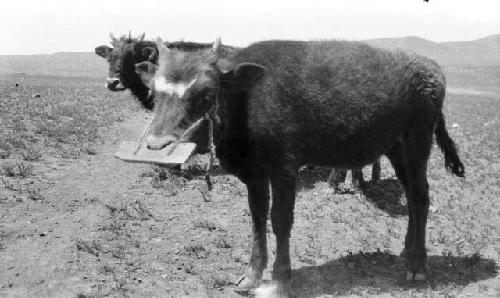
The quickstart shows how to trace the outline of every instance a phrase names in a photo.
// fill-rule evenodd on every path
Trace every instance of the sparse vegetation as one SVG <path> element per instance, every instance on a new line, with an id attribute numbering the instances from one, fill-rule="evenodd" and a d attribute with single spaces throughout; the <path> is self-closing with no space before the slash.
<path id="1" fill-rule="evenodd" d="M 211 277 L 211 282 L 212 282 L 211 286 L 215 289 L 222 289 L 230 285 L 230 277 L 225 274 L 218 273 L 214 273 Z"/>
<path id="2" fill-rule="evenodd" d="M 91 145 L 101 141 L 105 128 L 124 116 L 127 111 L 127 106 L 122 103 L 123 99 L 118 96 L 113 96 L 101 87 L 100 81 L 83 78 L 66 79 L 52 76 L 33 76 L 3 75 L 0 90 L 0 116 L 2 129 L 0 133 L 0 148 L 3 156 L 18 155 L 29 161 L 36 161 L 44 154 L 71 157 L 78 157 L 77 152 L 88 152 Z M 19 83 L 23 87 L 16 87 L 14 83 Z M 33 98 L 32 94 L 40 94 Z"/>
<path id="3" fill-rule="evenodd" d="M 2 170 L 3 174 L 4 175 L 8 177 L 13 177 L 26 178 L 30 177 L 33 173 L 33 167 L 31 164 L 22 162 L 13 162 L 15 163 L 5 164 Z"/>
<path id="4" fill-rule="evenodd" d="M 211 231 L 215 231 L 217 228 L 217 223 L 208 219 L 198 218 L 194 220 L 193 221 L 193 226 L 196 228 L 207 229 L 205 230 Z"/>

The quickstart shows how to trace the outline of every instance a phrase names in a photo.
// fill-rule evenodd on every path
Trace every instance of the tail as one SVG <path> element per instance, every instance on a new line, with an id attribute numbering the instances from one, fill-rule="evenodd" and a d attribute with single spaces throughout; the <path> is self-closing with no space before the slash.
<path id="1" fill-rule="evenodd" d="M 445 161 L 445 165 L 446 169 L 450 170 L 453 174 L 459 177 L 465 177 L 465 170 L 464 166 L 459 157 L 457 152 L 456 145 L 449 135 L 446 129 L 444 116 L 441 110 L 439 114 L 435 131 L 436 139 L 437 143 L 444 155 Z"/>

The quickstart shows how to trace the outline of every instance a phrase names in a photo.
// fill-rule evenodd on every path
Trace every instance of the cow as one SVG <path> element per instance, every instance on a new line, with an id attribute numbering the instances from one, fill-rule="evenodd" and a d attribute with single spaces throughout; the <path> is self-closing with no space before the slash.
<path id="1" fill-rule="evenodd" d="M 153 109 L 153 101 L 149 94 L 149 88 L 147 88 L 133 71 L 135 64 L 145 61 L 155 62 L 155 43 L 151 41 L 144 41 L 145 34 L 143 33 L 136 38 L 132 38 L 129 32 L 129 36 L 123 35 L 118 39 L 110 32 L 112 48 L 106 45 L 102 45 L 95 48 L 95 53 L 108 61 L 109 65 L 109 74 L 105 81 L 105 87 L 112 91 L 121 91 L 129 89 L 132 93 L 141 103 L 147 109 Z"/>
<path id="2" fill-rule="evenodd" d="M 109 64 L 109 74 L 105 81 L 105 87 L 112 91 L 121 91 L 129 89 L 136 98 L 140 101 L 145 109 L 152 110 L 154 103 L 154 98 L 150 92 L 150 90 L 142 81 L 135 72 L 134 65 L 144 61 L 149 61 L 156 64 L 158 57 L 155 41 L 144 40 L 145 34 L 143 33 L 134 39 L 129 31 L 128 36 L 124 35 L 117 39 L 111 32 L 110 34 L 112 48 L 106 45 L 102 45 L 95 48 L 95 53 L 99 56 L 105 58 Z M 193 51 L 204 48 L 209 48 L 213 45 L 210 43 L 203 43 L 176 41 L 176 42 L 166 42 L 167 47 L 174 48 L 184 51 Z M 221 46 L 223 51 L 231 52 L 234 47 L 226 46 Z"/>
<path id="3" fill-rule="evenodd" d="M 409 221 L 402 254 L 407 264 L 406 280 L 425 280 L 425 231 L 429 205 L 429 189 L 426 170 L 434 135 L 437 143 L 444 155 L 445 167 L 458 177 L 464 177 L 465 171 L 454 142 L 448 134 L 442 109 L 445 93 L 445 77 L 437 63 L 425 57 L 373 48 L 363 43 L 343 41 L 262 41 L 238 50 L 230 57 L 219 56 L 220 38 L 211 48 L 189 53 L 167 48 L 158 38 L 156 42 L 159 52 L 159 67 L 152 73 L 148 62 L 136 65 L 136 72 L 154 87 L 156 104 L 151 130 L 146 139 L 149 149 L 158 150 L 171 143 L 184 141 L 184 133 L 202 118 L 212 121 L 216 155 L 223 169 L 239 178 L 246 185 L 253 226 L 252 250 L 248 268 L 238 285 L 242 290 L 258 287 L 267 264 L 266 223 L 270 209 L 272 229 L 276 237 L 276 258 L 273 265 L 272 278 L 279 292 L 287 294 L 290 288 L 291 269 L 289 240 L 292 226 L 298 168 L 305 164 L 345 168 L 361 168 L 383 155 L 388 157 L 403 187 L 408 203 Z M 270 208 L 270 190 L 271 185 L 272 204 Z"/>

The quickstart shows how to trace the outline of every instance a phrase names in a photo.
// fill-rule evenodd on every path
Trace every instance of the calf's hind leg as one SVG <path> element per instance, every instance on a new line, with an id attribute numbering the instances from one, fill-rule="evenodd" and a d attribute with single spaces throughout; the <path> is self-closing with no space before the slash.
<path id="1" fill-rule="evenodd" d="M 404 143 L 402 141 L 398 141 L 386 154 L 394 169 L 397 177 L 401 184 L 402 184 L 407 201 L 408 215 L 412 214 L 412 202 L 409 198 L 409 188 L 407 172 L 407 167 L 405 147 Z M 411 245 L 412 238 L 414 226 L 414 222 L 411 215 L 409 217 L 406 236 L 405 239 L 404 248 L 400 256 L 406 259 Z"/>
<path id="2" fill-rule="evenodd" d="M 407 198 L 410 206 L 410 220 L 413 221 L 413 228 L 408 230 L 410 239 L 409 248 L 407 252 L 407 263 L 408 267 L 407 280 L 425 280 L 425 264 L 427 256 L 425 245 L 425 232 L 429 206 L 429 188 L 427 178 L 427 164 L 432 144 L 432 128 L 424 127 L 419 127 L 413 129 L 409 134 L 405 141 L 406 145 L 406 151 L 405 149 L 407 164 L 408 190 L 409 194 Z"/>

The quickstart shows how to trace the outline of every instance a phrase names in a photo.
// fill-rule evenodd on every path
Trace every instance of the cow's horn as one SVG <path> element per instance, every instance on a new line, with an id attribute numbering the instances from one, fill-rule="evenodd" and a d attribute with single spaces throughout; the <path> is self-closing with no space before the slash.
<path id="1" fill-rule="evenodd" d="M 138 36 L 138 40 L 141 41 L 144 39 L 145 35 L 145 33 L 143 33 Z"/>
<path id="2" fill-rule="evenodd" d="M 113 33 L 110 32 L 109 35 L 113 42 L 118 40 L 116 38 L 113 34 Z"/>

